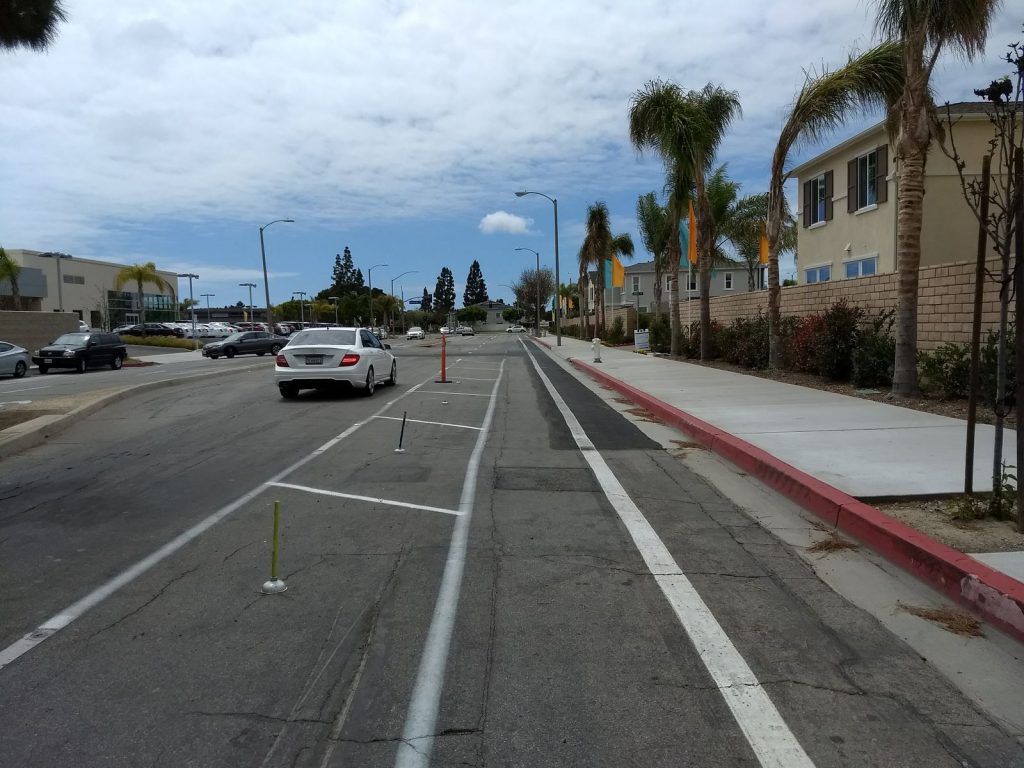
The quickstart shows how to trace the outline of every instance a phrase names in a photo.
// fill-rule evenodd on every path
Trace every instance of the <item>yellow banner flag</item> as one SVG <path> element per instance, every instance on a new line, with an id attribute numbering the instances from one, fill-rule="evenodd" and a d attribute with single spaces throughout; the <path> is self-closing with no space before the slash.
<path id="1" fill-rule="evenodd" d="M 759 263 L 762 265 L 767 265 L 769 261 L 769 245 L 767 237 L 763 232 L 760 237 L 759 246 Z"/>
<path id="2" fill-rule="evenodd" d="M 697 264 L 698 260 L 696 240 L 697 242 L 696 223 L 692 202 L 690 200 L 688 212 L 688 260 L 693 264 Z"/>
<path id="3" fill-rule="evenodd" d="M 617 257 L 613 253 L 612 258 L 612 283 L 613 287 L 622 288 L 624 287 L 624 267 Z"/>
<path id="4" fill-rule="evenodd" d="M 568 309 L 570 310 L 574 308 L 574 302 L 572 297 L 568 297 L 567 300 Z"/>

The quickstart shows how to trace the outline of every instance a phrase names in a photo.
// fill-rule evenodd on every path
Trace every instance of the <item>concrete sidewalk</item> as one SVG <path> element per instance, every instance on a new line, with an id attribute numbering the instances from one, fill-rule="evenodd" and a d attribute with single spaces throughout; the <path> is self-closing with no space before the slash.
<path id="1" fill-rule="evenodd" d="M 591 343 L 564 337 L 560 348 L 553 337 L 533 341 L 646 408 L 811 511 L 860 540 L 960 602 L 968 605 L 1024 641 L 1024 552 L 962 554 L 890 518 L 861 500 L 962 493 L 966 423 L 960 420 L 729 371 L 638 354 L 626 349 L 601 347 L 601 362 L 595 362 Z M 979 424 L 976 442 L 974 488 L 981 491 L 991 490 L 993 427 Z M 1007 429 L 1003 440 L 1012 461 L 1016 433 Z"/>

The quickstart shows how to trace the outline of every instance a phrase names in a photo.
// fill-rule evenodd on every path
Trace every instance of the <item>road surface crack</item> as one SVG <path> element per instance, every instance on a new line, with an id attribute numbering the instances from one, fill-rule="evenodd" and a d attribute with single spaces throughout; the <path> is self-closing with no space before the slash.
<path id="1" fill-rule="evenodd" d="M 87 639 L 91 640 L 98 635 L 111 629 L 140 612 L 158 599 L 174 584 L 182 579 L 198 570 L 198 565 L 179 574 L 171 579 L 154 595 L 136 608 L 116 620 L 110 624 L 98 630 L 91 635 Z"/>

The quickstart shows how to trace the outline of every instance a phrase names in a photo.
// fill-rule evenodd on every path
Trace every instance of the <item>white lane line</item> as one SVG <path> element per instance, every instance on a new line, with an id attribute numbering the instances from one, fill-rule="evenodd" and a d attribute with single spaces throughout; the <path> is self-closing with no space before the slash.
<path id="1" fill-rule="evenodd" d="M 404 420 L 410 423 L 415 423 L 465 429 L 478 431 L 482 428 L 472 426 L 459 424 L 411 419 L 406 419 Z M 399 417 L 377 416 L 373 418 L 385 420 L 403 421 L 403 419 Z"/>
<path id="2" fill-rule="evenodd" d="M 485 381 L 492 382 L 496 380 L 493 378 L 489 378 L 467 377 L 459 375 L 456 381 Z"/>
<path id="3" fill-rule="evenodd" d="M 237 499 L 180 534 L 172 540 L 49 619 L 35 629 L 0 652 L 0 670 L 78 618 L 122 587 L 134 580 L 263 492 L 270 485 L 281 480 L 339 443 L 366 423 L 362 421 L 353 424 L 341 433 L 307 455 Z M 433 375 L 387 403 L 369 418 L 381 414 L 396 401 L 412 393 L 434 379 Z"/>
<path id="4" fill-rule="evenodd" d="M 418 510 L 436 512 L 457 516 L 463 515 L 461 511 L 380 498 L 338 492 L 306 486 L 279 482 L 270 482 L 266 485 L 291 489 L 315 494 L 335 497 Z"/>
<path id="5" fill-rule="evenodd" d="M 53 385 L 41 385 L 43 386 L 21 388 L 19 389 L 0 390 L 0 395 L 10 394 L 13 393 L 20 392 L 37 390 L 42 389 L 49 388 Z"/>
<path id="6" fill-rule="evenodd" d="M 493 372 L 499 372 L 500 368 L 477 366 L 470 366 L 462 365 L 459 370 L 477 370 Z"/>
<path id="7" fill-rule="evenodd" d="M 493 387 L 485 417 L 467 468 L 459 505 L 462 516 L 455 522 L 442 581 L 420 663 L 395 762 L 396 768 L 429 768 L 437 725 L 437 719 L 451 640 L 455 622 L 465 561 L 480 462 L 493 419 L 499 386 L 504 366 L 502 362 L 502 369 Z"/>
<path id="8" fill-rule="evenodd" d="M 542 382 L 558 408 L 603 491 L 632 537 L 646 564 L 693 644 L 763 768 L 814 768 L 814 764 L 803 749 L 747 663 L 676 562 L 667 548 L 595 448 L 578 421 L 541 369 L 530 349 L 524 348 Z"/>
<path id="9" fill-rule="evenodd" d="M 485 397 L 491 397 L 490 395 L 477 393 L 471 393 L 452 391 L 437 391 L 421 390 L 420 394 L 434 394 L 443 395 L 462 396 Z"/>

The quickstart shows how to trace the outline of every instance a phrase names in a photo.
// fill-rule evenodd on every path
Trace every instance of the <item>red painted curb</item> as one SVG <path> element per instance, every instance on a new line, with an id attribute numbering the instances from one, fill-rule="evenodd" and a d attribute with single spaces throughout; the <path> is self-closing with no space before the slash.
<path id="1" fill-rule="evenodd" d="M 711 450 L 732 462 L 796 503 L 867 545 L 886 558 L 961 604 L 975 611 L 1019 641 L 1024 642 L 1024 584 L 886 515 L 881 511 L 794 467 L 750 443 L 637 389 L 593 366 L 575 358 L 568 361 L 604 385 L 616 390 L 648 410 L 664 422 L 685 432 Z"/>

